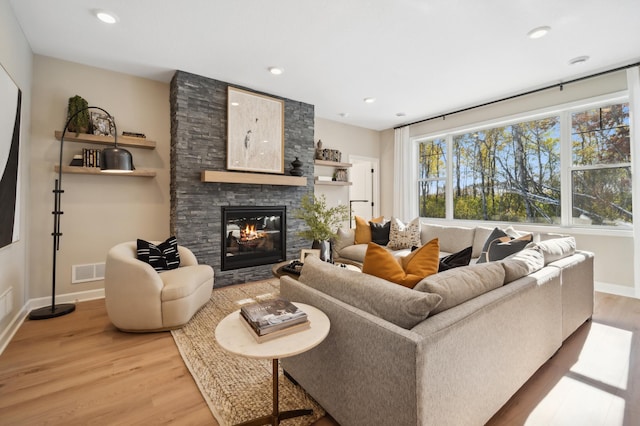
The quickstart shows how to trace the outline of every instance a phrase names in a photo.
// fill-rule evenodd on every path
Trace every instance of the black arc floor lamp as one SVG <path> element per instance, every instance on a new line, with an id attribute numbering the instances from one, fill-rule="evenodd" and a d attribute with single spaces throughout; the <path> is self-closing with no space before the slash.
<path id="1" fill-rule="evenodd" d="M 54 191 L 54 209 L 51 213 L 54 215 L 53 234 L 53 253 L 51 305 L 30 311 L 29 319 L 34 320 L 48 319 L 65 315 L 75 310 L 75 304 L 60 304 L 56 305 L 55 301 L 57 261 L 57 252 L 59 249 L 61 233 L 60 230 L 60 217 L 63 213 L 61 208 L 62 180 L 62 165 L 64 138 L 70 123 L 78 114 L 90 109 L 97 109 L 105 113 L 112 124 L 114 128 L 114 147 L 109 147 L 102 150 L 101 159 L 101 171 L 111 173 L 131 173 L 134 169 L 131 153 L 125 149 L 118 148 L 117 139 L 117 129 L 114 118 L 105 110 L 99 107 L 89 106 L 78 111 L 74 114 L 70 116 L 65 125 L 60 140 L 60 146 L 58 176 L 55 182 Z"/>

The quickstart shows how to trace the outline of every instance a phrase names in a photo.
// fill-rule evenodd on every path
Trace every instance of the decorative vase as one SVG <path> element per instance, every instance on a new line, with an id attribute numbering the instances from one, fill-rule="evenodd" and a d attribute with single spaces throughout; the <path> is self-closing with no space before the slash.
<path id="1" fill-rule="evenodd" d="M 332 252 L 331 241 L 327 240 L 314 240 L 312 244 L 312 249 L 320 249 L 320 260 L 327 262 L 333 262 L 332 256 Z"/>
<path id="2" fill-rule="evenodd" d="M 294 176 L 303 176 L 304 172 L 303 173 L 302 167 L 303 163 L 300 161 L 298 157 L 295 157 L 295 160 L 290 163 L 294 167 L 290 170 L 290 174 Z"/>

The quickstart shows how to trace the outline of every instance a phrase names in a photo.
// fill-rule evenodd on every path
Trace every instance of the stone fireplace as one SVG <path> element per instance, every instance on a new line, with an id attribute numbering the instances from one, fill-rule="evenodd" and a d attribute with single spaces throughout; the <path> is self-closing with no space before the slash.
<path id="1" fill-rule="evenodd" d="M 262 264 L 229 268 L 227 264 L 223 265 L 223 235 L 228 236 L 229 231 L 223 217 L 223 207 L 272 206 L 285 207 L 282 224 L 283 244 L 282 249 L 286 254 L 285 259 L 299 259 L 300 249 L 311 247 L 311 242 L 302 238 L 297 233 L 306 227 L 301 220 L 295 218 L 291 215 L 300 205 L 300 199 L 305 193 L 313 192 L 314 125 L 314 106 L 284 98 L 284 148 L 285 174 L 289 174 L 291 163 L 297 156 L 303 164 L 302 168 L 307 179 L 307 186 L 201 182 L 202 171 L 226 171 L 227 83 L 177 70 L 170 84 L 171 128 L 171 193 L 170 230 L 180 244 L 190 248 L 201 263 L 212 265 L 215 273 L 214 282 L 215 287 L 264 279 L 272 277 L 270 266 L 283 256 L 272 256 Z M 250 88 L 243 88 L 250 91 L 258 92 Z"/>

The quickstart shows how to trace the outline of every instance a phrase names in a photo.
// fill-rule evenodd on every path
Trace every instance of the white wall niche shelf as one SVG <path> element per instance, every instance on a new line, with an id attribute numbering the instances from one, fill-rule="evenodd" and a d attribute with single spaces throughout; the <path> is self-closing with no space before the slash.
<path id="1" fill-rule="evenodd" d="M 332 161 L 315 159 L 313 164 L 316 166 L 326 167 L 330 167 L 335 169 L 342 168 L 348 168 L 352 167 L 352 163 L 348 163 Z M 351 186 L 353 182 L 347 181 L 333 181 L 318 180 L 318 176 L 316 176 L 314 182 L 315 185 L 338 186 Z"/>

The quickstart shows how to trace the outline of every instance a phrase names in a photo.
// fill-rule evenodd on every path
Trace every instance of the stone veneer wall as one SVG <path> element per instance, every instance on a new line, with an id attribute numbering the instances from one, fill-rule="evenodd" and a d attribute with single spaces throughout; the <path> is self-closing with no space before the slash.
<path id="1" fill-rule="evenodd" d="M 310 248 L 311 242 L 296 235 L 306 226 L 298 219 L 293 218 L 292 212 L 300 206 L 300 199 L 306 192 L 313 192 L 314 125 L 314 106 L 300 102 L 282 98 L 285 102 L 284 123 L 285 147 L 284 151 L 285 173 L 289 172 L 293 160 L 297 157 L 303 162 L 304 175 L 309 179 L 306 187 L 217 183 L 206 183 L 199 181 L 202 170 L 226 171 L 227 83 L 177 70 L 170 84 L 171 129 L 171 233 L 176 236 L 179 243 L 191 249 L 201 263 L 211 265 L 215 270 L 214 287 L 251 281 L 272 277 L 270 264 L 221 272 L 221 206 L 253 206 L 285 205 L 287 209 L 287 259 L 298 259 L 301 248 Z"/>

